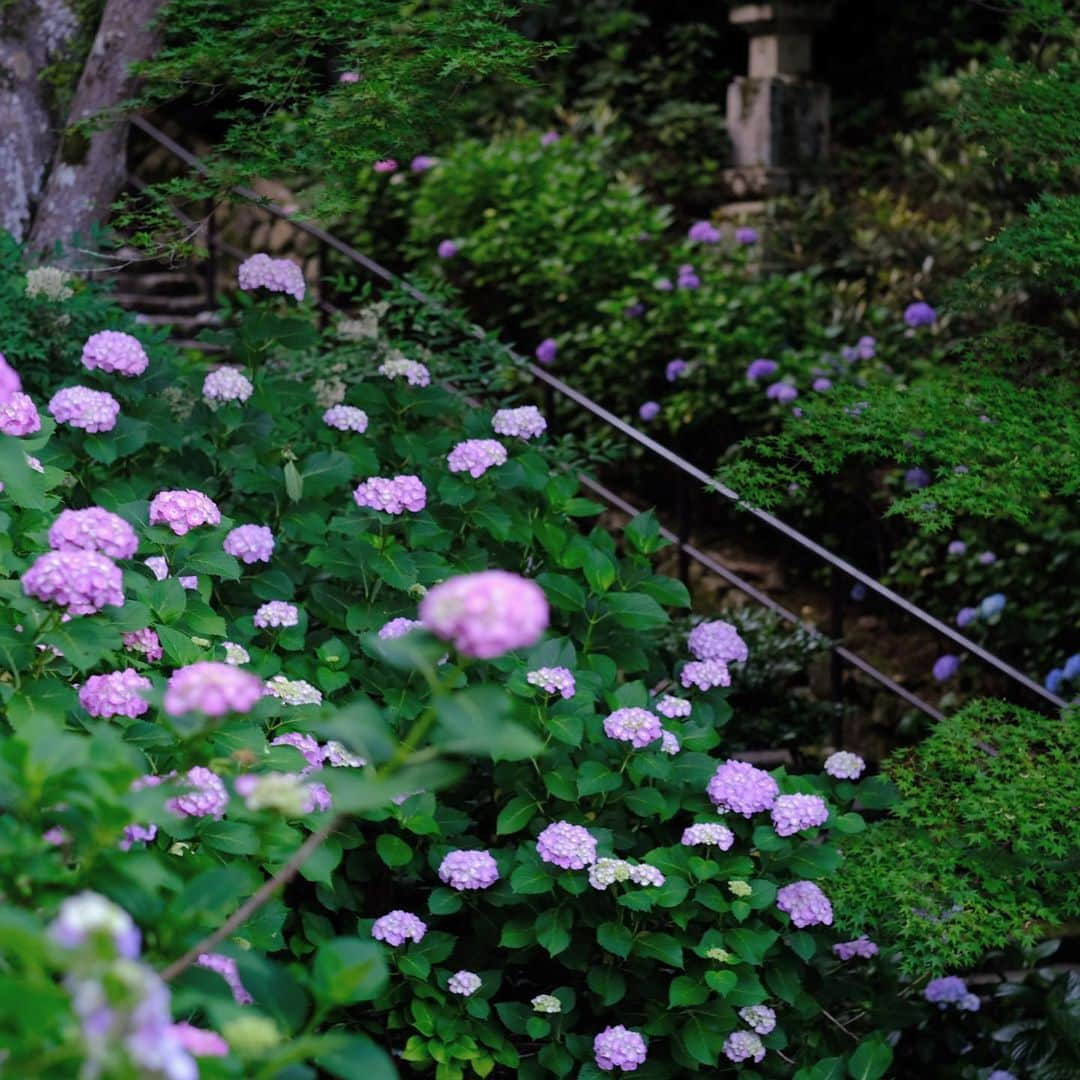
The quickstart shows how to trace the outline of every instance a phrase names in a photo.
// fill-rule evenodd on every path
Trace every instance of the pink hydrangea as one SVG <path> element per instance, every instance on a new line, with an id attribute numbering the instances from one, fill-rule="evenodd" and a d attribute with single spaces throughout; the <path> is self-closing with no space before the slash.
<path id="1" fill-rule="evenodd" d="M 5 403 L 0 404 L 0 432 L 11 437 L 21 437 L 35 433 L 40 430 L 41 425 L 39 413 L 32 399 L 24 393 L 14 392 Z"/>
<path id="2" fill-rule="evenodd" d="M 657 712 L 670 719 L 690 717 L 693 707 L 689 701 L 669 695 L 665 695 L 656 703 L 655 708 Z"/>
<path id="3" fill-rule="evenodd" d="M 699 624 L 691 632 L 688 639 L 689 650 L 699 661 L 716 660 L 724 663 L 745 662 L 748 656 L 747 646 L 733 625 L 720 619 Z"/>
<path id="4" fill-rule="evenodd" d="M 662 737 L 662 726 L 659 717 L 645 709 L 634 707 L 620 708 L 608 716 L 603 723 L 605 734 L 614 739 L 629 742 L 636 748 L 641 748 Z"/>
<path id="5" fill-rule="evenodd" d="M 713 845 L 724 851 L 730 849 L 734 842 L 734 834 L 724 824 L 714 823 L 699 823 L 687 827 L 682 834 L 681 844 L 686 846 L 703 845 Z"/>
<path id="6" fill-rule="evenodd" d="M 238 284 L 242 290 L 249 291 L 259 288 L 290 295 L 300 302 L 304 299 L 306 288 L 303 272 L 297 264 L 287 259 L 275 259 L 264 253 L 259 253 L 250 257 L 241 264 L 238 271 Z"/>
<path id="7" fill-rule="evenodd" d="M 443 858 L 438 871 L 440 879 L 454 889 L 460 891 L 488 888 L 498 880 L 499 874 L 497 864 L 488 851 L 456 850 L 450 852 Z"/>
<path id="8" fill-rule="evenodd" d="M 85 710 L 92 716 L 100 718 L 123 716 L 134 719 L 148 711 L 149 705 L 141 693 L 151 689 L 152 684 L 149 679 L 139 674 L 132 667 L 123 670 L 89 677 L 79 690 L 79 700 Z"/>
<path id="9" fill-rule="evenodd" d="M 810 881 L 797 881 L 778 890 L 776 903 L 779 910 L 789 914 L 794 925 L 800 928 L 815 925 L 831 925 L 833 921 L 833 910 L 830 902 L 818 885 Z"/>
<path id="10" fill-rule="evenodd" d="M 426 504 L 426 487 L 416 475 L 400 475 L 391 478 L 373 477 L 360 484 L 354 491 L 353 496 L 357 505 L 394 515 L 399 515 L 407 511 L 416 512 L 423 510 Z"/>
<path id="11" fill-rule="evenodd" d="M 65 424 L 93 433 L 107 432 L 114 428 L 120 409 L 119 403 L 111 394 L 81 386 L 75 386 L 62 389 L 53 395 L 48 405 L 48 411 L 58 423 Z"/>
<path id="12" fill-rule="evenodd" d="M 592 865 L 596 860 L 597 840 L 583 827 L 562 821 L 549 824 L 538 836 L 536 846 L 537 852 L 543 861 L 568 870 L 580 870 Z"/>
<path id="13" fill-rule="evenodd" d="M 776 781 L 767 773 L 745 762 L 730 759 L 718 767 L 707 788 L 709 798 L 719 809 L 749 818 L 755 813 L 771 809 L 779 791 Z"/>
<path id="14" fill-rule="evenodd" d="M 252 383 L 239 368 L 231 366 L 223 366 L 213 370 L 206 375 L 202 388 L 202 395 L 206 401 L 224 403 L 237 402 L 242 403 L 247 401 L 252 395 L 254 388 Z"/>
<path id="15" fill-rule="evenodd" d="M 496 434 L 511 437 L 516 437 L 526 440 L 538 437 L 546 431 L 547 427 L 546 419 L 535 406 L 523 406 L 516 408 L 498 410 L 493 417 L 492 426 Z"/>
<path id="16" fill-rule="evenodd" d="M 338 82 L 345 84 L 353 84 L 358 83 L 361 79 L 360 72 L 349 70 L 341 73 L 338 77 Z"/>
<path id="17" fill-rule="evenodd" d="M 275 539 L 271 530 L 265 526 L 253 524 L 245 524 L 232 529 L 226 536 L 223 543 L 224 551 L 249 565 L 258 562 L 270 562 L 275 546 Z"/>
<path id="18" fill-rule="evenodd" d="M 132 526 L 119 516 L 98 506 L 80 510 L 64 509 L 50 528 L 48 536 L 50 547 L 60 551 L 72 551 L 76 550 L 97 551 L 114 559 L 127 559 L 133 557 L 138 547 L 138 539 Z"/>
<path id="19" fill-rule="evenodd" d="M 827 820 L 829 811 L 826 802 L 818 796 L 805 794 L 778 795 L 771 809 L 771 815 L 775 831 L 782 837 L 791 836 L 805 829 L 823 825 Z"/>
<path id="20" fill-rule="evenodd" d="M 152 556 L 143 560 L 144 565 L 150 569 L 157 581 L 162 581 L 167 579 L 168 575 L 168 567 L 167 560 L 162 556 Z"/>
<path id="21" fill-rule="evenodd" d="M 188 789 L 185 793 L 167 801 L 166 805 L 169 810 L 182 816 L 195 817 L 212 817 L 219 820 L 224 816 L 229 800 L 228 793 L 222 779 L 209 769 L 201 766 L 196 766 L 189 770 L 185 778 L 185 784 Z"/>
<path id="22" fill-rule="evenodd" d="M 262 682 L 254 675 L 229 664 L 213 661 L 200 661 L 177 670 L 170 676 L 164 698 L 164 710 L 172 716 L 181 716 L 195 711 L 210 717 L 221 717 L 231 712 L 246 713 L 262 698 L 264 691 Z"/>
<path id="23" fill-rule="evenodd" d="M 255 613 L 253 620 L 256 626 L 263 629 L 297 626 L 299 621 L 299 610 L 296 605 L 282 601 L 270 601 L 260 606 Z"/>
<path id="24" fill-rule="evenodd" d="M 288 732 L 277 736 L 271 741 L 270 746 L 288 745 L 300 752 L 308 763 L 309 769 L 304 769 L 305 773 L 311 768 L 321 768 L 325 755 L 324 749 L 312 736 L 297 732 Z"/>
<path id="25" fill-rule="evenodd" d="M 406 617 L 399 617 L 389 621 L 378 630 L 378 638 L 385 640 L 393 640 L 404 636 L 412 631 L 423 627 L 423 623 L 418 620 L 410 619 Z"/>
<path id="26" fill-rule="evenodd" d="M 705 661 L 691 661 L 684 666 L 680 674 L 680 680 L 683 687 L 687 689 L 695 686 L 702 691 L 707 691 L 716 687 L 726 687 L 730 685 L 730 674 L 726 663 L 718 660 L 709 660 Z"/>
<path id="27" fill-rule="evenodd" d="M 175 535 L 182 536 L 192 529 L 204 525 L 219 525 L 221 518 L 220 511 L 215 503 L 207 496 L 193 489 L 162 491 L 155 495 L 149 506 L 149 524 L 154 525 L 166 525 Z"/>
<path id="28" fill-rule="evenodd" d="M 141 343 L 132 335 L 120 331 L 105 330 L 91 335 L 84 345 L 81 358 L 83 366 L 90 370 L 98 369 L 108 373 L 113 373 L 131 377 L 138 376 L 146 370 L 149 362 L 148 357 Z"/>
<path id="29" fill-rule="evenodd" d="M 824 771 L 829 775 L 838 779 L 854 780 L 858 779 L 866 767 L 865 762 L 859 755 L 846 751 L 838 751 L 829 756 L 824 763 Z"/>
<path id="30" fill-rule="evenodd" d="M 74 550 L 70 551 L 51 551 L 39 556 L 22 577 L 23 592 L 43 602 L 51 602 L 67 609 L 68 613 L 74 615 L 95 614 L 107 605 L 119 607 L 124 605 L 122 572 L 107 556 L 95 551 Z"/>
<path id="31" fill-rule="evenodd" d="M 246 989 L 240 979 L 235 959 L 226 955 L 217 953 L 204 953 L 199 955 L 196 962 L 198 966 L 214 972 L 221 976 L 226 983 L 236 1003 L 242 1005 L 250 1005 L 253 1001 L 252 996 Z"/>
<path id="32" fill-rule="evenodd" d="M 169 1029 L 172 1035 L 183 1049 L 195 1057 L 224 1057 L 229 1055 L 229 1045 L 221 1035 L 210 1030 L 198 1028 L 186 1022 L 173 1023 Z"/>
<path id="33" fill-rule="evenodd" d="M 425 628 L 440 638 L 451 642 L 462 655 L 490 660 L 514 649 L 531 646 L 540 639 L 547 627 L 549 619 L 548 604 L 543 592 L 534 582 L 502 570 L 490 570 L 453 578 L 431 588 L 422 601 L 419 613 Z"/>
<path id="34" fill-rule="evenodd" d="M 8 363 L 2 353 L 0 353 L 0 406 L 7 404 L 13 395 L 21 391 L 21 381 L 19 375 Z"/>
<path id="35" fill-rule="evenodd" d="M 379 373 L 393 380 L 404 378 L 410 386 L 427 387 L 431 382 L 429 369 L 422 363 L 401 357 L 396 357 L 384 361 L 378 368 Z"/>
<path id="36" fill-rule="evenodd" d="M 611 1071 L 618 1068 L 625 1072 L 634 1071 L 647 1060 L 647 1046 L 641 1035 L 621 1025 L 609 1026 L 594 1038 L 594 1055 L 598 1068 L 604 1071 Z"/>
<path id="37" fill-rule="evenodd" d="M 375 920 L 371 932 L 374 938 L 395 947 L 401 946 L 407 939 L 419 943 L 427 933 L 427 925 L 414 914 L 397 909 Z"/>
<path id="38" fill-rule="evenodd" d="M 123 634 L 123 645 L 129 650 L 143 654 L 149 662 L 153 663 L 162 659 L 163 651 L 157 633 L 151 628 L 145 628 Z"/>
<path id="39" fill-rule="evenodd" d="M 665 753 L 672 755 L 678 754 L 681 750 L 681 744 L 677 736 L 673 733 L 667 730 L 663 730 L 661 734 L 661 750 Z"/>
<path id="40" fill-rule="evenodd" d="M 399 166 L 395 159 L 381 159 L 373 163 L 373 169 L 376 173 L 387 174 L 395 172 Z"/>
<path id="41" fill-rule="evenodd" d="M 322 418 L 325 424 L 340 431 L 352 431 L 360 434 L 367 430 L 369 422 L 366 412 L 354 406 L 339 404 L 331 407 L 325 411 Z"/>
<path id="42" fill-rule="evenodd" d="M 457 444 L 447 457 L 449 470 L 453 473 L 467 472 L 474 478 L 478 478 L 490 468 L 500 466 L 507 461 L 507 453 L 505 448 L 498 440 L 482 439 L 470 439 Z"/>
<path id="43" fill-rule="evenodd" d="M 525 678 L 529 684 L 540 688 L 549 694 L 559 694 L 565 699 L 573 698 L 576 690 L 576 684 L 573 674 L 565 667 L 545 667 L 529 672 Z"/>

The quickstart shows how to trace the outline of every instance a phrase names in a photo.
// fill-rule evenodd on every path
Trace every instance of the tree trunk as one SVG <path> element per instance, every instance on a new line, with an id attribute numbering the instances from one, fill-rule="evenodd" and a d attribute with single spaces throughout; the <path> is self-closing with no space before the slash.
<path id="1" fill-rule="evenodd" d="M 106 126 L 87 136 L 66 134 L 58 144 L 29 237 L 30 245 L 38 249 L 69 241 L 75 233 L 85 235 L 94 224 L 103 220 L 125 180 L 128 125 L 126 119 L 113 117 Z M 158 31 L 154 21 L 167 0 L 107 0 L 98 31 L 83 69 L 66 124 L 67 128 L 113 107 L 132 96 L 137 85 L 130 66 L 151 57 L 158 44 Z"/>

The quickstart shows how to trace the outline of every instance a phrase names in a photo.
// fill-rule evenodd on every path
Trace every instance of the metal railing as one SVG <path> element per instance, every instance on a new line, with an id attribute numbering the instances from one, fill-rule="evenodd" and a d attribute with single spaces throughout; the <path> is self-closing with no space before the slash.
<path id="1" fill-rule="evenodd" d="M 681 498 L 676 531 L 662 528 L 663 535 L 678 546 L 681 575 L 686 582 L 690 562 L 697 563 L 788 623 L 802 627 L 830 644 L 834 699 L 842 701 L 844 663 L 860 671 L 889 692 L 936 721 L 944 718 L 941 712 L 842 643 L 845 576 L 978 659 L 1043 705 L 1063 708 L 1067 703 L 1019 670 L 770 513 L 744 503 L 736 493 L 675 452 L 628 423 L 549 372 L 510 349 L 503 347 L 516 364 L 544 388 L 549 414 L 554 416 L 557 399 L 568 400 L 675 470 L 682 485 L 690 481 L 734 504 L 773 532 L 798 545 L 830 568 L 832 604 L 828 637 L 710 555 L 690 544 L 691 499 Z M 331 249 L 388 285 L 396 287 L 421 305 L 450 316 L 445 305 L 318 225 L 302 220 L 248 188 L 236 187 L 232 193 L 317 241 L 319 290 L 315 302 L 324 317 L 339 311 L 328 297 L 323 272 Z M 133 126 L 203 176 L 209 175 L 204 163 L 146 119 L 135 116 Z M 214 276 L 219 251 L 241 260 L 248 254 L 220 240 L 211 215 L 207 218 L 208 281 Z M 591 477 L 581 476 L 583 484 L 614 508 L 631 515 L 640 511 Z M 490 337 L 482 328 L 470 325 L 465 331 L 481 341 Z M 197 224 L 176 209 L 177 216 L 191 227 Z M 138 178 L 132 178 L 136 187 L 142 186 Z"/>

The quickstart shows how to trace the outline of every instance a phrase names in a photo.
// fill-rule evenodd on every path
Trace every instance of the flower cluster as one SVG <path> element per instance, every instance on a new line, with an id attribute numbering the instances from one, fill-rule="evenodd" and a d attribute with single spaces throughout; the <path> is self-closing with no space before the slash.
<path id="1" fill-rule="evenodd" d="M 327 426 L 342 431 L 351 431 L 357 433 L 363 433 L 368 429 L 369 420 L 366 412 L 356 407 L 340 404 L 327 408 L 322 418 Z"/>
<path id="2" fill-rule="evenodd" d="M 231 366 L 223 366 L 213 370 L 206 375 L 202 388 L 202 395 L 206 401 L 217 403 L 246 402 L 253 393 L 254 388 L 252 383 L 239 368 Z"/>
<path id="3" fill-rule="evenodd" d="M 558 347 L 556 340 L 551 338 L 545 338 L 540 342 L 535 351 L 535 355 L 539 363 L 545 366 L 551 366 L 557 357 Z"/>
<path id="4" fill-rule="evenodd" d="M 32 565 L 23 575 L 21 581 L 24 593 L 43 602 L 51 602 L 67 609 L 68 614 L 75 615 L 95 614 L 107 605 L 119 607 L 124 605 L 122 574 L 119 568 L 106 556 L 96 551 L 73 550 L 69 551 L 50 551 L 38 557 Z"/>
<path id="5" fill-rule="evenodd" d="M 880 948 L 872 941 L 864 935 L 850 941 L 833 944 L 833 953 L 842 961 L 847 961 L 856 957 L 869 959 L 878 954 Z"/>
<path id="6" fill-rule="evenodd" d="M 254 625 L 262 629 L 290 627 L 297 626 L 299 621 L 299 609 L 293 604 L 283 601 L 270 601 L 261 605 L 256 611 L 253 617 Z"/>
<path id="7" fill-rule="evenodd" d="M 925 302 L 917 301 L 909 305 L 905 310 L 903 318 L 905 323 L 912 329 L 932 325 L 936 322 L 937 316 L 935 309 Z"/>
<path id="8" fill-rule="evenodd" d="M 254 811 L 270 809 L 291 817 L 330 810 L 332 805 L 331 797 L 324 785 L 318 782 L 306 783 L 302 774 L 269 772 L 258 774 L 246 774 L 237 778 L 234 785 L 237 793 L 244 797 L 247 808 Z"/>
<path id="9" fill-rule="evenodd" d="M 656 711 L 667 718 L 672 719 L 690 717 L 693 707 L 689 701 L 669 695 L 664 695 L 655 705 Z"/>
<path id="10" fill-rule="evenodd" d="M 733 662 L 746 662 L 748 655 L 747 646 L 733 625 L 724 621 L 716 620 L 699 624 L 690 633 L 687 644 L 690 651 L 698 661 L 719 661 L 727 664 Z"/>
<path id="11" fill-rule="evenodd" d="M 714 845 L 723 851 L 730 849 L 734 842 L 735 837 L 731 830 L 722 824 L 716 823 L 700 823 L 685 827 L 681 840 L 681 845 L 690 846 L 701 844 L 706 845 Z"/>
<path id="12" fill-rule="evenodd" d="M 183 536 L 192 529 L 204 525 L 218 525 L 222 517 L 216 504 L 207 496 L 195 489 L 161 491 L 155 495 L 150 504 L 149 513 L 149 524 L 154 525 L 166 525 L 175 535 Z"/>
<path id="13" fill-rule="evenodd" d="M 123 645 L 129 650 L 140 653 L 145 656 L 148 661 L 152 663 L 162 659 L 163 651 L 157 633 L 151 628 L 142 628 L 144 629 L 123 633 Z"/>
<path id="14" fill-rule="evenodd" d="M 725 662 L 717 660 L 705 660 L 703 661 L 692 661 L 684 665 L 680 674 L 680 680 L 683 687 L 687 689 L 695 687 L 704 692 L 717 687 L 726 687 L 730 685 L 730 673 Z"/>
<path id="15" fill-rule="evenodd" d="M 620 708 L 608 716 L 603 722 L 604 731 L 607 736 L 616 740 L 629 742 L 636 748 L 642 748 L 662 737 L 662 728 L 659 717 L 645 709 L 636 707 Z"/>
<path id="16" fill-rule="evenodd" d="M 576 683 L 573 675 L 566 667 L 544 667 L 527 673 L 526 680 L 529 684 L 540 688 L 549 694 L 560 694 L 565 699 L 573 698 L 576 690 Z"/>
<path id="17" fill-rule="evenodd" d="M 771 809 L 779 792 L 778 784 L 769 774 L 747 763 L 730 759 L 717 768 L 707 787 L 709 798 L 719 809 L 749 818 L 755 813 Z"/>
<path id="18" fill-rule="evenodd" d="M 553 995 L 547 994 L 540 994 L 532 998 L 530 1003 L 535 1012 L 546 1014 L 559 1014 L 562 1010 L 562 1005 L 560 1000 Z"/>
<path id="19" fill-rule="evenodd" d="M 824 771 L 829 775 L 837 779 L 857 780 L 865 769 L 865 762 L 859 755 L 846 751 L 837 751 L 828 757 L 824 764 Z"/>
<path id="20" fill-rule="evenodd" d="M 132 526 L 117 515 L 98 507 L 91 507 L 83 510 L 64 509 L 50 528 L 48 536 L 50 548 L 59 551 L 97 551 L 113 559 L 127 559 L 133 557 L 138 547 L 138 539 Z"/>
<path id="21" fill-rule="evenodd" d="M 516 408 L 498 410 L 493 417 L 492 426 L 494 432 L 500 435 L 528 440 L 538 437 L 547 430 L 547 421 L 536 406 L 523 406 Z"/>
<path id="22" fill-rule="evenodd" d="M 476 973 L 461 969 L 449 978 L 447 986 L 450 992 L 461 996 L 468 997 L 475 993 L 482 986 L 482 980 Z"/>
<path id="23" fill-rule="evenodd" d="M 378 638 L 385 640 L 392 640 L 400 638 L 416 629 L 423 629 L 423 622 L 405 617 L 397 617 L 384 624 L 378 632 Z"/>
<path id="24" fill-rule="evenodd" d="M 607 1027 L 595 1037 L 593 1046 L 596 1063 L 601 1070 L 608 1071 L 618 1068 L 626 1072 L 634 1071 L 647 1060 L 647 1046 L 641 1035 L 621 1025 Z"/>
<path id="25" fill-rule="evenodd" d="M 708 221 L 702 220 L 694 223 L 688 231 L 688 239 L 693 243 L 716 244 L 721 240 L 721 232 Z"/>
<path id="26" fill-rule="evenodd" d="M 765 1049 L 758 1034 L 749 1031 L 737 1030 L 729 1034 L 723 1046 L 723 1053 L 730 1061 L 737 1063 L 752 1059 L 757 1064 L 765 1058 Z"/>
<path id="27" fill-rule="evenodd" d="M 824 800 L 818 796 L 805 794 L 778 795 L 771 809 L 771 815 L 774 828 L 778 835 L 784 837 L 793 835 L 805 829 L 816 827 L 824 824 L 828 817 L 828 808 Z"/>
<path id="28" fill-rule="evenodd" d="M 833 921 L 833 912 L 831 904 L 818 885 L 810 881 L 799 881 L 778 889 L 776 904 L 778 909 L 788 914 L 796 927 L 803 928 L 814 925 L 831 925 Z"/>
<path id="29" fill-rule="evenodd" d="M 419 943 L 427 933 L 427 925 L 415 915 L 398 908 L 375 920 L 371 930 L 373 937 L 395 947 L 401 946 L 407 939 Z"/>
<path id="30" fill-rule="evenodd" d="M 21 437 L 33 434 L 40 430 L 41 425 L 39 413 L 32 399 L 24 393 L 15 392 L 5 401 L 0 403 L 0 433 L 14 437 Z"/>
<path id="31" fill-rule="evenodd" d="M 240 1005 L 250 1005 L 253 1001 L 253 997 L 244 986 L 240 978 L 235 959 L 226 955 L 218 953 L 201 953 L 198 957 L 196 962 L 198 966 L 214 972 L 222 977 L 226 983 L 236 1003 Z"/>
<path id="32" fill-rule="evenodd" d="M 503 465 L 507 460 L 507 452 L 504 446 L 496 440 L 486 439 L 470 439 L 457 444 L 447 457 L 448 467 L 451 473 L 467 472 L 474 478 L 478 478 L 491 468 Z"/>
<path id="33" fill-rule="evenodd" d="M 321 704 L 323 699 L 322 693 L 315 686 L 304 680 L 291 680 L 279 673 L 266 682 L 266 692 L 288 705 L 295 705 Z"/>
<path id="34" fill-rule="evenodd" d="M 223 818 L 228 805 L 229 797 L 223 780 L 207 767 L 197 766 L 188 771 L 184 780 L 186 789 L 184 793 L 167 801 L 166 805 L 169 810 L 181 816 Z"/>
<path id="35" fill-rule="evenodd" d="M 568 870 L 580 870 L 592 865 L 596 860 L 597 841 L 584 827 L 561 821 L 548 825 L 538 836 L 536 846 L 537 852 L 543 861 Z"/>
<path id="36" fill-rule="evenodd" d="M 390 478 L 376 477 L 366 480 L 355 489 L 353 496 L 357 505 L 393 515 L 399 515 L 407 511 L 416 512 L 423 510 L 426 504 L 427 493 L 424 485 L 418 477 L 410 474 L 397 476 Z"/>
<path id="37" fill-rule="evenodd" d="M 197 711 L 208 717 L 220 717 L 232 712 L 246 714 L 264 695 L 263 683 L 254 675 L 228 664 L 211 661 L 199 661 L 173 672 L 168 681 L 163 703 L 165 711 L 171 716 L 180 716 Z"/>
<path id="38" fill-rule="evenodd" d="M 123 670 L 89 677 L 79 690 L 79 699 L 82 706 L 92 716 L 100 718 L 119 716 L 135 718 L 147 712 L 150 706 L 141 693 L 151 689 L 152 683 L 130 667 Z"/>
<path id="39" fill-rule="evenodd" d="M 394 357 L 383 362 L 378 369 L 379 373 L 393 380 L 404 378 L 409 386 L 427 387 L 431 380 L 429 369 L 422 363 L 401 357 Z"/>
<path id="40" fill-rule="evenodd" d="M 298 265 L 287 259 L 275 259 L 264 253 L 258 253 L 245 260 L 238 269 L 238 286 L 245 291 L 251 291 L 258 288 L 264 288 L 272 292 L 286 293 L 298 301 L 303 301 L 306 291 L 306 285 L 302 270 Z"/>
<path id="41" fill-rule="evenodd" d="M 79 386 L 60 389 L 49 401 L 48 411 L 58 423 L 65 424 L 93 433 L 100 433 L 112 430 L 115 425 L 120 409 L 119 403 L 109 393 Z"/>
<path id="42" fill-rule="evenodd" d="M 275 546 L 275 538 L 269 527 L 253 524 L 245 524 L 232 529 L 226 536 L 223 543 L 223 550 L 248 565 L 258 562 L 270 562 Z"/>
<path id="43" fill-rule="evenodd" d="M 454 889 L 460 891 L 489 888 L 499 877 L 497 864 L 488 851 L 456 850 L 450 852 L 443 858 L 438 871 L 440 879 Z"/>
<path id="44" fill-rule="evenodd" d="M 929 981 L 924 991 L 925 999 L 943 1010 L 952 1004 L 962 1011 L 979 1011 L 980 1001 L 976 994 L 969 992 L 966 982 L 958 976 L 946 976 Z"/>
<path id="45" fill-rule="evenodd" d="M 672 755 L 678 754 L 681 750 L 681 744 L 677 736 L 673 733 L 667 730 L 663 730 L 661 734 L 661 748 L 662 752 Z"/>
<path id="46" fill-rule="evenodd" d="M 108 373 L 113 373 L 131 377 L 138 376 L 146 370 L 149 362 L 148 357 L 140 342 L 130 334 L 116 331 L 106 330 L 91 335 L 84 345 L 81 358 L 83 366 L 90 370 L 98 369 Z"/>
<path id="47" fill-rule="evenodd" d="M 741 1008 L 738 1013 L 740 1017 L 757 1035 L 766 1035 L 773 1031 L 776 1025 L 776 1012 L 771 1008 L 764 1005 L 754 1005 Z"/>

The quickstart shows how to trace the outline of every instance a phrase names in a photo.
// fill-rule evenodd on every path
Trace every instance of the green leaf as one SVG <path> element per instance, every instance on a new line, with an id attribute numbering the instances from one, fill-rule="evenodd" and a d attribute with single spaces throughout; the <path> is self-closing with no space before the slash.
<path id="1" fill-rule="evenodd" d="M 665 607 L 677 607 L 690 608 L 692 604 L 690 595 L 686 586 L 679 580 L 661 575 L 657 575 L 650 579 L 642 582 L 637 587 Z"/>
<path id="2" fill-rule="evenodd" d="M 549 908 L 538 916 L 535 923 L 537 941 L 554 957 L 569 947 L 571 940 L 572 912 L 567 908 Z"/>
<path id="3" fill-rule="evenodd" d="M 709 987 L 722 996 L 725 996 L 733 990 L 738 982 L 738 978 L 733 970 L 708 970 L 705 975 L 705 980 Z"/>
<path id="4" fill-rule="evenodd" d="M 183 565 L 176 573 L 176 577 L 183 576 L 205 574 L 227 580 L 239 580 L 241 573 L 241 566 L 237 560 L 223 551 L 204 550 L 193 552 L 182 560 Z"/>
<path id="5" fill-rule="evenodd" d="M 589 969 L 587 976 L 587 983 L 590 989 L 600 997 L 602 1005 L 606 1007 L 615 1004 L 625 996 L 626 990 L 626 981 L 622 973 L 612 967 L 593 964 Z"/>
<path id="6" fill-rule="evenodd" d="M 892 1048 L 882 1039 L 875 1037 L 861 1042 L 848 1062 L 847 1073 L 854 1080 L 876 1080 L 885 1075 L 894 1058 Z"/>
<path id="7" fill-rule="evenodd" d="M 698 1005 L 707 1000 L 709 996 L 708 988 L 696 979 L 686 975 L 679 975 L 669 985 L 668 997 L 669 1005 L 674 1007 L 685 1005 Z"/>
<path id="8" fill-rule="evenodd" d="M 390 1056 L 366 1036 L 352 1034 L 344 1035 L 334 1032 L 337 1043 L 334 1049 L 319 1055 L 315 1060 L 318 1066 L 337 1080 L 398 1080 L 398 1073 Z"/>
<path id="9" fill-rule="evenodd" d="M 252 855 L 259 851 L 260 843 L 256 830 L 249 824 L 225 820 L 209 822 L 201 828 L 199 833 L 201 841 L 210 847 L 227 854 L 240 855 Z"/>
<path id="10" fill-rule="evenodd" d="M 376 942 L 349 937 L 336 937 L 320 945 L 316 953 L 313 974 L 316 991 L 322 1000 L 341 1005 L 370 1000 L 376 997 L 389 979 L 381 948 Z"/>
<path id="11" fill-rule="evenodd" d="M 428 903 L 429 911 L 434 915 L 447 915 L 456 913 L 462 907 L 463 901 L 459 893 L 447 888 L 435 888 L 429 896 Z"/>
<path id="12" fill-rule="evenodd" d="M 666 932 L 642 932 L 634 941 L 633 951 L 636 956 L 658 959 L 667 966 L 683 968 L 683 954 L 681 945 L 676 938 Z"/>
<path id="13" fill-rule="evenodd" d="M 651 555 L 669 543 L 661 537 L 659 524 L 654 511 L 651 509 L 634 517 L 627 525 L 624 530 L 624 536 L 635 549 L 645 555 Z"/>
<path id="14" fill-rule="evenodd" d="M 865 821 L 860 814 L 854 812 L 850 812 L 839 816 L 830 823 L 838 832 L 845 834 L 853 834 L 861 832 L 865 830 L 867 826 Z"/>
<path id="15" fill-rule="evenodd" d="M 716 1043 L 718 1036 L 711 1028 L 710 1024 L 702 1017 L 692 1015 L 679 1032 L 679 1037 L 688 1055 L 703 1065 L 710 1066 L 715 1065 L 719 1049 Z"/>
<path id="16" fill-rule="evenodd" d="M 519 866 L 511 873 L 510 883 L 512 891 L 517 895 L 536 895 L 552 891 L 554 883 L 550 875 L 539 863 Z"/>
<path id="17" fill-rule="evenodd" d="M 537 583 L 543 590 L 550 604 L 559 610 L 572 612 L 583 610 L 586 602 L 586 592 L 575 579 L 565 575 L 550 573 L 542 573 L 535 579 Z"/>
<path id="18" fill-rule="evenodd" d="M 297 468 L 294 462 L 288 461 L 283 468 L 284 482 L 287 496 L 293 503 L 302 500 L 304 483 L 302 475 Z"/>
<path id="19" fill-rule="evenodd" d="M 354 466 L 351 458 L 341 451 L 316 452 L 304 460 L 301 467 L 303 495 L 307 498 L 320 498 L 339 492 L 343 499 L 348 499 L 348 487 L 353 474 Z"/>
<path id="20" fill-rule="evenodd" d="M 771 930 L 756 930 L 740 927 L 725 933 L 725 944 L 741 959 L 754 966 L 761 965 L 767 952 L 778 939 L 779 935 Z"/>
<path id="21" fill-rule="evenodd" d="M 622 784 L 620 776 L 601 763 L 594 761 L 586 761 L 581 766 L 578 772 L 577 786 L 579 795 L 583 797 L 615 790 Z"/>
<path id="22" fill-rule="evenodd" d="M 505 691 L 494 686 L 478 686 L 436 699 L 434 705 L 439 723 L 433 741 L 448 751 L 461 754 L 475 754 L 499 760 L 520 760 L 537 756 L 543 749 L 543 744 L 532 733 L 509 719 L 509 702 Z"/>
<path id="23" fill-rule="evenodd" d="M 381 834 L 376 841 L 376 849 L 380 858 L 385 865 L 391 868 L 405 866 L 410 862 L 413 856 L 413 851 L 409 844 L 394 834 Z"/>
<path id="24" fill-rule="evenodd" d="M 829 845 L 802 845 L 788 860 L 789 870 L 798 877 L 809 879 L 825 877 L 835 871 L 843 861 L 843 856 L 836 847 Z"/>
<path id="25" fill-rule="evenodd" d="M 626 926 L 612 922 L 605 922 L 598 927 L 596 936 L 598 944 L 607 951 L 624 959 L 628 958 L 633 942 L 633 934 Z"/>
<path id="26" fill-rule="evenodd" d="M 519 831 L 527 826 L 537 811 L 537 803 L 534 797 L 526 795 L 519 795 L 511 800 L 498 815 L 496 826 L 496 835 L 507 835 Z"/>
<path id="27" fill-rule="evenodd" d="M 647 631 L 662 628 L 669 622 L 668 616 L 662 607 L 651 597 L 641 593 L 611 593 L 605 597 L 605 603 L 614 615 L 615 621 L 625 628 L 638 631 Z"/>

